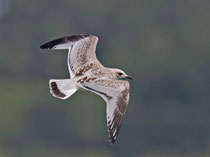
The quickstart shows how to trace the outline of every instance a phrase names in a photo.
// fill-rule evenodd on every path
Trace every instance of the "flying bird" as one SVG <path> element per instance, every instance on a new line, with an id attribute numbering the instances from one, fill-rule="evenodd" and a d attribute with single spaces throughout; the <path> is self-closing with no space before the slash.
<path id="1" fill-rule="evenodd" d="M 70 74 L 70 78 L 66 79 L 51 79 L 49 82 L 50 91 L 53 96 L 64 100 L 68 98 L 72 95 L 79 89 L 84 89 L 95 93 L 103 98 L 106 103 L 106 108 L 107 128 L 109 135 L 109 141 L 114 144 L 119 134 L 120 127 L 122 123 L 123 117 L 126 111 L 129 99 L 129 82 L 125 80 L 119 80 L 124 78 L 133 79 L 129 76 L 123 71 L 119 69 L 113 68 L 104 67 L 98 60 L 95 52 L 98 39 L 99 38 L 93 35 L 88 35 L 82 34 L 80 35 L 75 35 L 61 38 L 53 40 L 44 44 L 39 48 L 44 49 L 68 49 L 68 55 L 67 59 L 68 69 Z"/>

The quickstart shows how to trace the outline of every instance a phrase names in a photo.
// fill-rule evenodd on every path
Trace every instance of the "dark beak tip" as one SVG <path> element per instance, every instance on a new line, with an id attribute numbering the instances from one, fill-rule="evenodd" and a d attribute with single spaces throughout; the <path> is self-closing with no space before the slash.
<path id="1" fill-rule="evenodd" d="M 125 77 L 131 80 L 134 79 L 130 76 Z"/>

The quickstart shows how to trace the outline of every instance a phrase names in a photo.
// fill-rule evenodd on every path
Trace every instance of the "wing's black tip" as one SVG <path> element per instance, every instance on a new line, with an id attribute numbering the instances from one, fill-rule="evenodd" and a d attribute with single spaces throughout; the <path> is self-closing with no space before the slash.
<path id="1" fill-rule="evenodd" d="M 81 39 L 83 39 L 92 35 L 81 34 L 79 35 L 71 35 L 73 36 L 59 38 L 46 43 L 40 46 L 41 49 L 51 49 L 55 46 L 60 44 L 64 44 L 70 42 L 75 42 Z"/>
<path id="2" fill-rule="evenodd" d="M 46 44 L 44 44 L 40 46 L 40 49 L 49 49 L 48 45 Z M 51 46 L 51 48 L 52 48 L 52 47 Z"/>
<path id="3" fill-rule="evenodd" d="M 114 145 L 116 141 L 117 140 L 111 139 L 109 141 L 111 145 Z"/>

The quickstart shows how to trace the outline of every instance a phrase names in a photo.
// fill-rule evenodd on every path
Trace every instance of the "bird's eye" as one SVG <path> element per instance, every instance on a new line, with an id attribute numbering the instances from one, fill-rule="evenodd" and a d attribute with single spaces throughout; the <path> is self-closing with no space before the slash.
<path id="1" fill-rule="evenodd" d="M 123 75 L 123 73 L 118 73 L 119 76 Z"/>

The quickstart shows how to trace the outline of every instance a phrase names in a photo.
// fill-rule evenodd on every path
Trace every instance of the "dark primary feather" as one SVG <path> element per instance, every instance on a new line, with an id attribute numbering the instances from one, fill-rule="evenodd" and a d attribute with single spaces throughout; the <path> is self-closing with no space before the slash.
<path id="1" fill-rule="evenodd" d="M 90 36 L 91 35 L 80 34 L 82 35 L 74 35 L 72 36 L 59 38 L 46 43 L 39 47 L 42 49 L 52 49 L 55 45 L 64 44 L 70 42 L 75 42 L 81 39 L 83 39 Z"/>
<path id="2" fill-rule="evenodd" d="M 114 113 L 114 118 L 112 122 L 110 121 L 109 120 L 107 128 L 109 135 L 109 141 L 113 144 L 115 143 L 119 134 L 120 129 L 122 122 L 123 117 L 122 113 L 118 112 L 120 111 L 115 110 Z"/>

